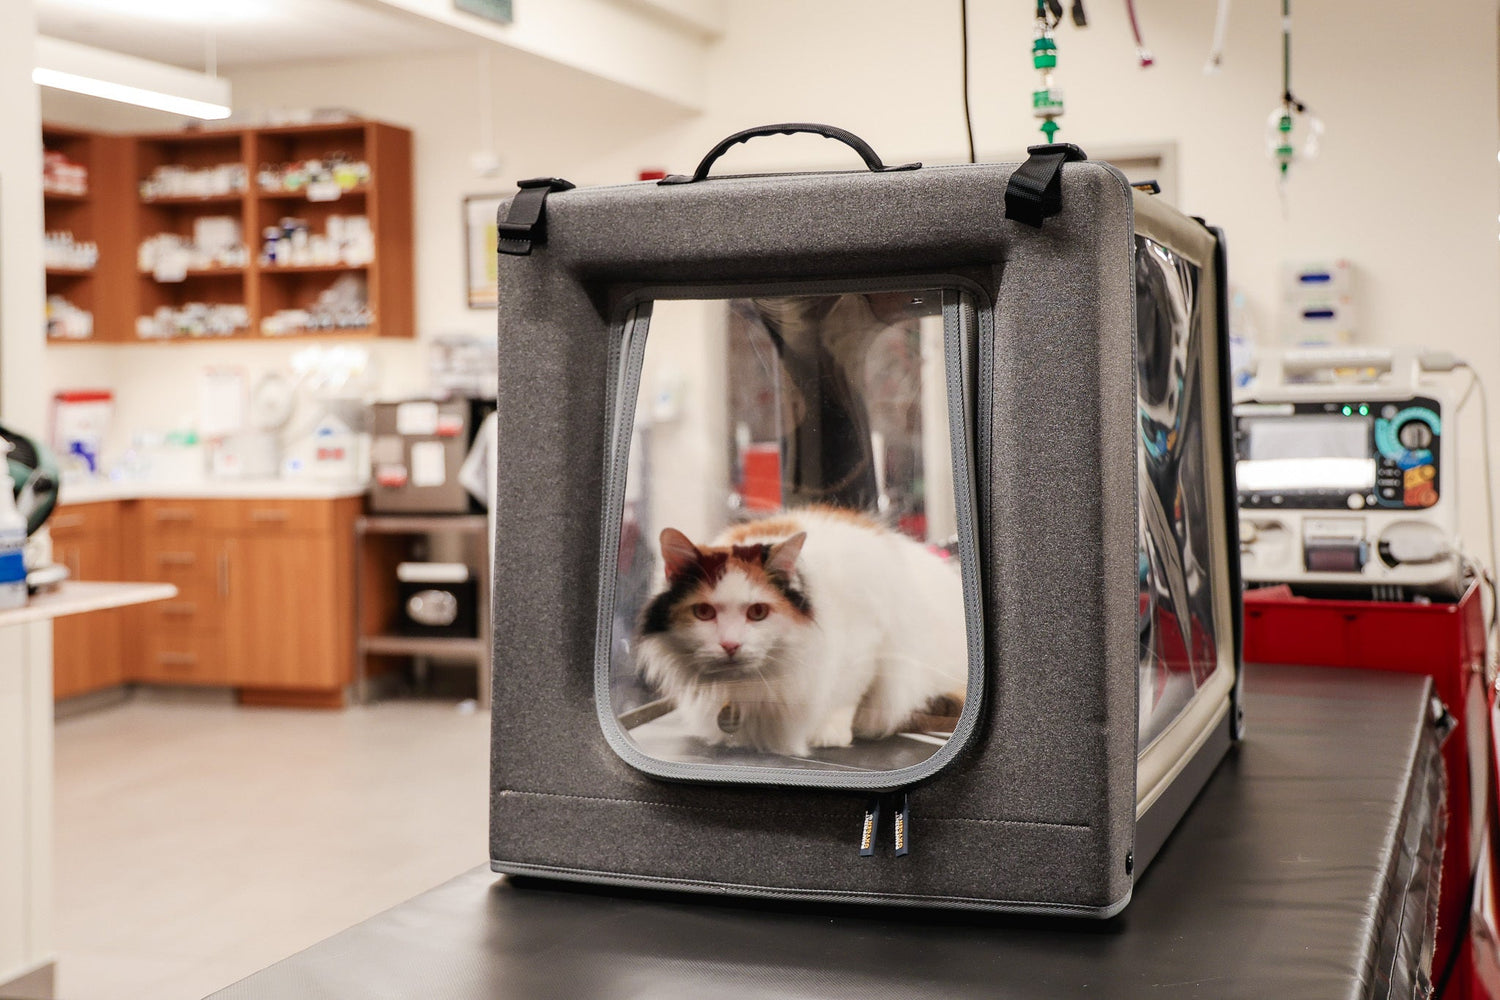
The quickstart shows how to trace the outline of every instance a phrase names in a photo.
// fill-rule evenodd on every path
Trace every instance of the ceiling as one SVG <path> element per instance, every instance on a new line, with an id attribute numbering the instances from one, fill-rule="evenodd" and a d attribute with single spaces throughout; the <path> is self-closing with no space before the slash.
<path id="1" fill-rule="evenodd" d="M 36 0 L 39 34 L 202 71 L 208 66 L 210 36 L 221 72 L 254 65 L 368 56 L 459 47 L 465 43 L 462 35 L 451 28 L 359 0 Z"/>

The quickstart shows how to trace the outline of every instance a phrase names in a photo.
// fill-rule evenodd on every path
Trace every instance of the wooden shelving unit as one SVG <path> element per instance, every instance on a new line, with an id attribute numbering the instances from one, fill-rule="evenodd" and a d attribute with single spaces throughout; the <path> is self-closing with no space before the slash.
<path id="1" fill-rule="evenodd" d="M 358 700 L 368 700 L 368 678 L 397 661 L 418 658 L 472 662 L 476 671 L 478 703 L 483 708 L 489 707 L 491 648 L 488 522 L 486 514 L 450 514 L 428 515 L 396 514 L 367 514 L 355 520 L 356 584 L 356 662 L 354 674 Z M 399 612 L 394 569 L 398 563 L 414 556 L 424 558 L 433 539 L 444 536 L 455 540 L 472 575 L 477 581 L 477 634 L 472 637 L 433 637 L 401 634 L 396 628 Z"/>
<path id="2" fill-rule="evenodd" d="M 363 120 L 335 124 L 109 136 L 44 125 L 44 142 L 89 167 L 91 189 L 87 195 L 47 195 L 47 230 L 68 230 L 99 245 L 99 265 L 91 271 L 48 269 L 48 294 L 62 294 L 94 315 L 95 342 L 168 343 L 246 339 L 415 337 L 411 146 L 410 131 L 383 123 Z M 367 217 L 374 240 L 374 259 L 360 264 L 261 265 L 262 231 L 288 217 L 305 220 L 311 233 L 326 233 L 330 216 Z M 245 266 L 188 269 L 179 280 L 164 281 L 136 265 L 140 243 L 161 233 L 191 238 L 195 221 L 208 216 L 229 216 L 238 222 L 249 260 Z M 361 327 L 300 329 L 264 335 L 261 321 L 283 309 L 305 309 L 345 274 L 363 280 L 373 323 Z M 257 179 L 263 166 L 336 156 L 369 163 L 369 180 L 338 191 L 263 191 Z M 137 336 L 137 321 L 165 306 L 178 311 L 189 303 L 244 306 L 248 325 L 228 336 L 153 338 Z M 141 185 L 157 167 L 174 165 L 196 170 L 231 165 L 243 167 L 244 189 L 205 195 L 142 195 Z"/>
<path id="3" fill-rule="evenodd" d="M 411 248 L 413 240 L 411 138 L 409 131 L 374 121 L 333 125 L 291 126 L 255 130 L 251 135 L 251 161 L 259 171 L 260 166 L 341 155 L 369 163 L 369 181 L 340 191 L 336 200 L 311 200 L 311 192 L 257 190 L 250 216 L 255 234 L 289 216 L 305 219 L 313 233 L 326 232 L 331 215 L 365 215 L 374 235 L 374 260 L 366 265 L 253 266 L 258 310 L 254 322 L 281 309 L 305 308 L 342 275 L 354 275 L 364 279 L 374 323 L 369 330 L 333 330 L 328 333 L 357 333 L 383 337 L 411 337 L 415 335 L 415 304 Z"/>
<path id="4" fill-rule="evenodd" d="M 130 270 L 134 264 L 134 248 L 123 228 L 131 212 L 130 199 L 133 195 L 129 181 L 130 141 L 123 137 L 98 134 L 51 124 L 42 127 L 43 149 L 60 152 L 88 170 L 88 190 L 83 193 L 44 190 L 44 229 L 48 232 L 70 232 L 78 242 L 93 242 L 99 247 L 99 262 L 94 268 L 46 267 L 46 295 L 60 295 L 75 306 L 93 314 L 94 336 L 84 340 L 52 338 L 51 343 L 94 343 L 118 339 L 125 332 L 112 305 L 129 293 Z"/>

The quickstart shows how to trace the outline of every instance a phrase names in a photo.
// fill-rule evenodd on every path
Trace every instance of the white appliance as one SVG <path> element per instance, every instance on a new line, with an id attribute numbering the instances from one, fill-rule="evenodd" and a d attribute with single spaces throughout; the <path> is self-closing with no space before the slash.
<path id="1" fill-rule="evenodd" d="M 1413 592 L 1461 594 L 1464 574 L 1459 532 L 1455 429 L 1461 383 L 1451 372 L 1464 363 L 1449 355 L 1412 349 L 1312 348 L 1266 353 L 1258 360 L 1255 378 L 1235 395 L 1234 419 L 1242 572 L 1246 584 L 1289 583 L 1313 589 L 1372 589 L 1376 597 L 1399 599 Z"/>

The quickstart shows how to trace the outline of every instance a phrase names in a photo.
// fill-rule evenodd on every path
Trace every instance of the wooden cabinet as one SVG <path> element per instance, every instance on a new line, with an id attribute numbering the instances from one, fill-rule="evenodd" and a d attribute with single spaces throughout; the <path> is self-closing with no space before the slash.
<path id="1" fill-rule="evenodd" d="M 53 660 L 54 698 L 65 698 L 121 684 L 125 678 L 127 655 L 122 647 L 127 635 L 127 624 L 134 609 L 117 609 L 58 619 L 53 625 Z M 123 579 L 120 539 L 120 511 L 118 503 L 104 502 L 61 507 L 48 522 L 52 536 L 54 561 L 67 567 L 74 578 L 95 581 L 117 581 Z"/>
<path id="2" fill-rule="evenodd" d="M 119 339 L 125 332 L 120 324 L 123 314 L 115 305 L 128 295 L 135 252 L 127 228 L 134 197 L 130 173 L 132 146 L 127 137 L 105 135 L 45 124 L 42 136 L 44 153 L 57 156 L 85 174 L 77 186 L 44 185 L 44 226 L 49 244 L 95 244 L 98 258 L 93 262 L 49 256 L 46 262 L 46 291 L 48 298 L 48 339 L 55 343 L 91 342 Z M 92 332 L 88 337 L 71 337 L 66 312 L 73 309 L 92 317 Z"/>
<path id="3" fill-rule="evenodd" d="M 361 503 L 358 497 L 332 500 L 147 500 L 89 506 L 120 509 L 120 531 L 131 539 L 126 560 L 134 577 L 176 585 L 178 597 L 135 610 L 119 680 L 238 687 L 245 702 L 341 706 L 345 687 L 351 683 L 354 652 L 353 534 Z"/>
<path id="4" fill-rule="evenodd" d="M 219 535 L 224 518 L 217 502 L 144 500 L 135 502 L 132 530 L 134 562 L 144 579 L 173 584 L 178 588 L 178 596 L 137 610 L 138 646 L 130 674 L 132 679 L 187 684 L 232 684 L 223 639 L 226 597 L 223 575 L 223 543 Z"/>
<path id="5" fill-rule="evenodd" d="M 87 164 L 91 187 L 87 196 L 48 195 L 47 229 L 66 228 L 99 245 L 99 263 L 92 273 L 49 272 L 48 294 L 73 291 L 77 307 L 94 313 L 94 341 L 129 343 L 178 339 L 253 339 L 302 336 L 415 337 L 411 132 L 382 122 L 357 120 L 320 125 L 190 131 L 122 136 L 92 134 L 44 125 L 44 144 Z M 170 237 L 192 242 L 210 217 L 225 217 L 239 227 L 245 253 L 177 266 L 141 268 L 138 251 L 145 241 Z M 261 260 L 265 229 L 297 219 L 302 240 L 323 239 L 325 250 L 337 235 L 368 231 L 373 255 L 331 254 L 271 262 Z M 298 322 L 339 280 L 363 288 L 368 316 Z M 305 184 L 294 167 L 308 162 L 345 164 L 336 183 Z"/>
<path id="6" fill-rule="evenodd" d="M 361 516 L 356 523 L 356 562 L 360 599 L 356 607 L 357 664 L 356 679 L 363 701 L 367 679 L 409 658 L 472 662 L 476 673 L 476 694 L 481 708 L 489 708 L 492 652 L 491 631 L 489 526 L 486 515 L 398 515 Z M 446 557 L 462 559 L 477 582 L 477 626 L 473 637 L 439 637 L 404 634 L 399 627 L 400 603 L 395 584 L 397 565 L 406 560 L 426 561 L 431 555 L 433 542 L 445 541 Z"/>

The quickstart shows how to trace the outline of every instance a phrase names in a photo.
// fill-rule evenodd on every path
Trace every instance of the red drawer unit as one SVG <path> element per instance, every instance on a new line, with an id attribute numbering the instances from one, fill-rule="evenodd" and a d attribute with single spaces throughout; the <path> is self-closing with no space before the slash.
<path id="1" fill-rule="evenodd" d="M 1295 596 L 1286 585 L 1249 590 L 1244 597 L 1244 658 L 1248 662 L 1373 669 L 1432 676 L 1436 691 L 1459 724 L 1442 748 L 1449 781 L 1449 811 L 1434 977 L 1439 976 L 1453 947 L 1454 929 L 1461 924 L 1473 864 L 1487 820 L 1487 803 L 1491 781 L 1487 762 L 1489 735 L 1485 682 L 1486 631 L 1480 584 L 1474 583 L 1457 602 L 1416 603 L 1318 599 Z M 1485 997 L 1474 977 L 1469 956 L 1462 956 L 1447 995 Z"/>

